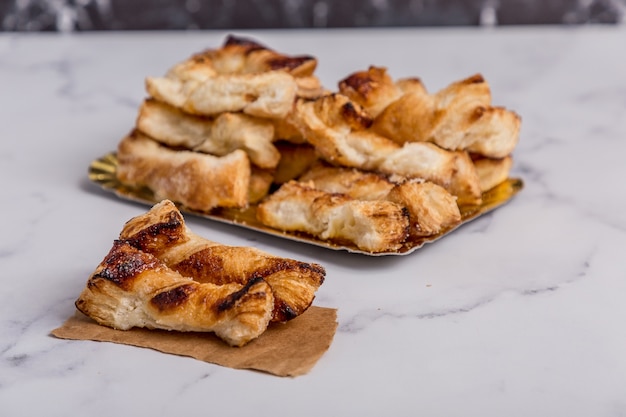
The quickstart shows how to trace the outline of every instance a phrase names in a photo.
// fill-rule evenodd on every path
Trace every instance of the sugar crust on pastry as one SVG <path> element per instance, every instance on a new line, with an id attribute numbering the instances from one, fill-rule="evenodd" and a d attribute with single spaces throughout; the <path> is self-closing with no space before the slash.
<path id="1" fill-rule="evenodd" d="M 182 215 L 172 202 L 165 200 L 155 206 L 149 211 L 128 221 L 118 237 L 141 251 L 152 254 L 170 268 L 199 282 L 204 282 L 220 285 L 235 283 L 245 285 L 250 281 L 260 278 L 268 283 L 274 295 L 274 305 L 272 311 L 272 321 L 283 322 L 294 318 L 303 313 L 312 303 L 317 290 L 324 280 L 325 270 L 321 265 L 274 256 L 268 253 L 252 247 L 223 245 L 209 240 L 198 235 L 189 230 Z"/>
<path id="2" fill-rule="evenodd" d="M 325 277 L 325 269 L 320 265 L 278 257 L 254 248 L 223 245 L 198 236 L 188 229 L 181 213 L 170 200 L 164 200 L 154 205 L 147 213 L 129 219 L 109 252 L 91 275 L 75 303 L 79 310 L 100 324 L 120 330 L 127 330 L 134 327 L 182 331 L 213 332 L 232 346 L 242 346 L 262 334 L 271 322 L 285 322 L 298 316 L 308 309 Z"/>
<path id="3" fill-rule="evenodd" d="M 244 285 L 234 283 L 223 285 L 197 282 L 180 274 L 166 266 L 151 254 L 138 250 L 125 241 L 116 241 L 108 254 L 89 278 L 86 286 L 74 304 L 79 310 L 100 324 L 120 330 L 127 330 L 134 327 L 183 331 L 212 332 L 232 346 L 242 346 L 264 332 L 271 318 L 272 306 L 274 302 L 272 291 L 267 283 L 261 279 L 250 281 Z"/>

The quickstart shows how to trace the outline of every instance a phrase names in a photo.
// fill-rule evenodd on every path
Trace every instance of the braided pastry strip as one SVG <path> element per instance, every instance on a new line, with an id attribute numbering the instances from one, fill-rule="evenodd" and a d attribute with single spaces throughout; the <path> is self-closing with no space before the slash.
<path id="1" fill-rule="evenodd" d="M 255 248 L 222 245 L 199 236 L 190 231 L 186 226 L 182 215 L 171 201 L 165 200 L 153 207 L 148 213 L 134 218 L 127 222 L 120 234 L 120 238 L 142 251 L 153 255 L 169 267 L 196 281 L 220 285 L 236 284 L 245 286 L 258 279 L 262 279 L 268 283 L 274 296 L 271 320 L 275 322 L 283 322 L 294 318 L 303 313 L 311 304 L 319 287 L 324 281 L 325 271 L 322 266 L 274 256 Z"/>
<path id="2" fill-rule="evenodd" d="M 201 331 L 212 332 L 232 346 L 242 346 L 264 332 L 270 320 L 274 299 L 269 285 L 260 278 L 248 281 L 245 285 L 234 283 L 219 285 L 197 282 L 180 274 L 169 268 L 151 254 L 136 249 L 127 242 L 118 240 L 90 278 L 75 304 L 79 310 L 99 323 L 116 329 L 125 330 L 135 327 L 183 331 Z"/>

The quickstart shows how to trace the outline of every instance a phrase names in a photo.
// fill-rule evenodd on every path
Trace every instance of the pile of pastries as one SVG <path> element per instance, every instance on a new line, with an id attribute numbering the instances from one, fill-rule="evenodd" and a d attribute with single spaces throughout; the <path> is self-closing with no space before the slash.
<path id="1" fill-rule="evenodd" d="M 507 179 L 512 165 L 511 154 L 519 139 L 520 117 L 513 111 L 492 105 L 489 85 L 480 74 L 455 82 L 431 95 L 418 78 L 393 79 L 384 67 L 373 66 L 342 78 L 336 90 L 326 90 L 315 75 L 317 60 L 310 56 L 289 56 L 272 50 L 251 39 L 229 36 L 221 47 L 198 53 L 172 67 L 164 76 L 146 78 L 147 99 L 142 103 L 133 131 L 119 142 L 117 176 L 123 184 L 149 187 L 158 199 L 169 199 L 196 211 L 210 213 L 222 210 L 255 207 L 258 221 L 269 227 L 288 232 L 304 233 L 323 241 L 347 242 L 368 253 L 395 251 L 411 239 L 434 235 L 461 222 L 460 206 L 481 204 L 483 193 Z"/>

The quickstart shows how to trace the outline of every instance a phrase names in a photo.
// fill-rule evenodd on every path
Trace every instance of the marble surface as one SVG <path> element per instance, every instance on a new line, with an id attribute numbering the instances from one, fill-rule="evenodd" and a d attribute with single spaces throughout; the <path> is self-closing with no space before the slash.
<path id="1" fill-rule="evenodd" d="M 371 64 L 386 65 L 394 77 L 419 75 L 431 91 L 479 71 L 492 86 L 494 103 L 514 109 L 523 117 L 522 135 L 515 156 L 514 175 L 523 178 L 527 188 L 506 206 L 455 231 L 451 235 L 408 256 L 373 258 L 291 243 L 227 225 L 189 217 L 189 226 L 200 235 L 228 244 L 250 245 L 284 256 L 324 264 L 328 276 L 314 303 L 338 309 L 339 328 L 331 347 L 309 374 L 296 378 L 281 378 L 251 371 L 235 370 L 143 349 L 105 343 L 58 340 L 48 334 L 75 312 L 73 303 L 93 269 L 101 261 L 124 222 L 147 208 L 116 199 L 91 184 L 86 177 L 89 161 L 111 150 L 134 123 L 146 75 L 160 75 L 173 63 L 198 50 L 221 43 L 226 33 L 212 32 L 63 35 L 0 35 L 1 110 L 0 182 L 3 224 L 0 236 L 0 330 L 0 414 L 4 416 L 129 415 L 268 415 L 274 413 L 307 416 L 622 416 L 626 415 L 626 209 L 626 163 L 626 59 L 623 54 L 626 27 L 358 30 L 241 32 L 285 52 L 315 54 L 319 59 L 318 76 L 331 89 L 342 76 Z"/>
<path id="2" fill-rule="evenodd" d="M 0 0 L 0 30 L 17 31 L 60 31 L 125 30 L 245 29 L 274 28 L 439 26 L 478 25 L 616 23 L 623 22 L 626 0 L 377 0 L 345 0 L 339 1 L 317 0 L 145 0 Z"/>

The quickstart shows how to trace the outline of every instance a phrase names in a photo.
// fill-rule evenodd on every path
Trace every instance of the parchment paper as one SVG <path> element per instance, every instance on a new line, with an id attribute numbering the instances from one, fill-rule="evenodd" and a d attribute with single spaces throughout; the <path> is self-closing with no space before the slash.
<path id="1" fill-rule="evenodd" d="M 53 336 L 64 339 L 103 341 L 154 349 L 166 353 L 187 356 L 203 361 L 237 369 L 251 369 L 265 372 L 279 376 L 299 376 L 309 372 L 330 346 L 337 327 L 337 311 L 334 309 L 311 306 L 307 311 L 298 317 L 284 324 L 272 323 L 261 336 L 241 348 L 231 347 L 211 333 L 181 332 L 159 330 L 133 329 L 127 331 L 115 330 L 98 324 L 78 311 L 61 326 L 51 332 Z"/>

